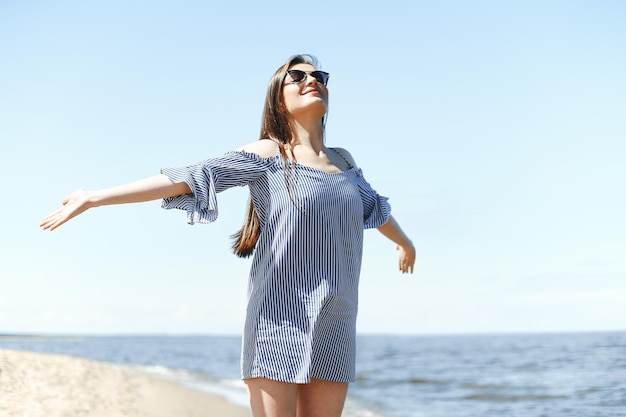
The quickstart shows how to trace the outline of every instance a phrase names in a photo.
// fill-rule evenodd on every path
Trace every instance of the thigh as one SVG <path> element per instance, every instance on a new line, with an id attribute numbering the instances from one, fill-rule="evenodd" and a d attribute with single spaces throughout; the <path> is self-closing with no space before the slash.
<path id="1" fill-rule="evenodd" d="M 253 417 L 296 417 L 297 391 L 297 384 L 275 381 L 263 378 L 244 379 L 247 388 Z"/>
<path id="2" fill-rule="evenodd" d="M 348 383 L 326 381 L 317 379 L 312 379 L 310 383 L 297 386 L 297 417 L 340 417 L 342 412 L 346 397 L 348 388 Z"/>

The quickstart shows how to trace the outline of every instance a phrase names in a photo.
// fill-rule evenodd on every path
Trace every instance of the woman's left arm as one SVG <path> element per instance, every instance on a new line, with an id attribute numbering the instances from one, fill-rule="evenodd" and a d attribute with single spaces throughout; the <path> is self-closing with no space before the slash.
<path id="1" fill-rule="evenodd" d="M 415 258 L 415 249 L 411 241 L 408 237 L 402 230 L 394 218 L 390 216 L 388 221 L 384 224 L 378 227 L 378 230 L 385 236 L 397 244 L 397 249 L 399 252 L 399 270 L 403 273 L 413 273 Z"/>

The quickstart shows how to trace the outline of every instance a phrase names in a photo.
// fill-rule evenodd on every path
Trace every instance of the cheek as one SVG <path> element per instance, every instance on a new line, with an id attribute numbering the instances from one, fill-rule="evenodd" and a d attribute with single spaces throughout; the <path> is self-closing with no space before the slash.
<path id="1" fill-rule="evenodd" d="M 329 93 L 327 89 L 323 86 L 321 86 L 320 89 L 321 95 L 325 102 L 327 103 L 329 99 Z"/>
<path id="2" fill-rule="evenodd" d="M 289 109 L 297 100 L 299 96 L 299 90 L 294 89 L 290 88 L 285 88 L 282 93 L 283 97 L 283 102 L 286 108 Z"/>

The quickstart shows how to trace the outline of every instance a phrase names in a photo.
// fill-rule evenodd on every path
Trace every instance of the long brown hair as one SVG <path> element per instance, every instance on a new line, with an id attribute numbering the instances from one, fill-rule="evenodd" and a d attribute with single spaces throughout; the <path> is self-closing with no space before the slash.
<path id="1" fill-rule="evenodd" d="M 289 58 L 285 64 L 278 68 L 271 78 L 268 87 L 263 112 L 259 139 L 270 139 L 277 143 L 283 162 L 286 185 L 289 191 L 289 185 L 287 163 L 288 158 L 287 153 L 290 148 L 290 144 L 294 138 L 293 127 L 290 116 L 286 109 L 282 92 L 283 83 L 288 70 L 296 64 L 310 64 L 318 69 L 318 62 L 316 58 L 310 55 L 296 55 Z M 260 221 L 251 199 L 249 199 L 246 219 L 241 229 L 233 235 L 233 252 L 240 257 L 249 257 L 253 252 L 260 235 Z"/>

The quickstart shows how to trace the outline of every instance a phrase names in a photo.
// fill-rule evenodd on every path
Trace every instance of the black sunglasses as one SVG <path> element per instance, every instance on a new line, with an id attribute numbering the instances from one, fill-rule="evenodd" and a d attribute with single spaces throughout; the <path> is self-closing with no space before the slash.
<path id="1" fill-rule="evenodd" d="M 293 70 L 288 70 L 286 75 L 289 75 L 293 81 L 293 82 L 298 83 L 302 82 L 306 79 L 307 75 L 311 75 L 319 83 L 326 86 L 329 78 L 329 73 L 323 71 L 319 71 L 305 72 L 306 71 L 291 69 Z"/>

